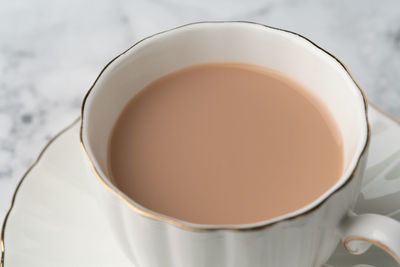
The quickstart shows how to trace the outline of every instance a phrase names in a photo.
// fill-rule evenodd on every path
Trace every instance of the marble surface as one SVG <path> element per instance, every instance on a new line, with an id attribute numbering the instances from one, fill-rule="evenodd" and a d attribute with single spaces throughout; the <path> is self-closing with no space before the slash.
<path id="1" fill-rule="evenodd" d="M 395 117 L 400 118 L 400 2 L 396 0 L 375 1 L 371 0 L 322 0 L 318 1 L 304 0 L 233 0 L 229 1 L 161 0 L 107 0 L 85 1 L 16 0 L 12 1 L 1 1 L 0 18 L 0 222 L 7 210 L 16 184 L 49 139 L 79 116 L 81 100 L 103 66 L 120 52 L 147 35 L 186 23 L 204 20 L 249 20 L 295 31 L 308 37 L 340 58 L 348 67 L 370 100 Z"/>

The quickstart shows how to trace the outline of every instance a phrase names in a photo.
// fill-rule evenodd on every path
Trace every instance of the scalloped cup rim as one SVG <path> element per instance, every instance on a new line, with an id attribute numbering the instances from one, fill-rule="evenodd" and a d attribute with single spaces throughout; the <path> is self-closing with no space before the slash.
<path id="1" fill-rule="evenodd" d="M 81 108 L 80 142 L 83 150 L 93 170 L 94 174 L 98 179 L 102 185 L 115 194 L 133 209 L 140 214 L 146 217 L 173 225 L 183 229 L 195 231 L 218 231 L 222 230 L 231 231 L 244 231 L 257 230 L 265 228 L 281 222 L 289 221 L 303 216 L 315 210 L 327 201 L 347 184 L 352 178 L 359 165 L 359 163 L 365 152 L 370 140 L 370 129 L 367 114 L 367 101 L 364 94 L 344 64 L 333 55 L 317 45 L 307 38 L 297 33 L 265 25 L 253 22 L 243 21 L 204 21 L 187 24 L 154 34 L 139 41 L 129 48 L 114 58 L 103 68 L 86 94 L 83 100 Z M 140 205 L 127 196 L 111 183 L 102 172 L 99 168 L 96 168 L 97 164 L 94 158 L 89 145 L 85 145 L 85 140 L 84 136 L 85 128 L 85 115 L 87 100 L 100 78 L 108 71 L 110 66 L 116 64 L 130 53 L 134 53 L 135 48 L 145 44 L 159 37 L 169 33 L 183 28 L 209 24 L 210 25 L 219 23 L 246 24 L 252 25 L 255 27 L 264 27 L 270 30 L 280 31 L 282 33 L 296 36 L 300 38 L 336 61 L 339 68 L 343 69 L 354 84 L 354 89 L 358 89 L 359 95 L 363 103 L 364 110 L 363 135 L 357 147 L 357 150 L 349 165 L 338 182 L 317 199 L 302 208 L 278 217 L 259 222 L 235 225 L 215 225 L 199 224 L 185 221 L 152 211 Z"/>

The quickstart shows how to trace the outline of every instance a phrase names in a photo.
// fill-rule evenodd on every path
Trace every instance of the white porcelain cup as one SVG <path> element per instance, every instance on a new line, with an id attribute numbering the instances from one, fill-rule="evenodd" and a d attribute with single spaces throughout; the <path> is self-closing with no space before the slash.
<path id="1" fill-rule="evenodd" d="M 298 34 L 249 22 L 205 22 L 191 24 L 153 35 L 139 42 L 113 60 L 103 69 L 85 98 L 82 109 L 81 142 L 96 175 L 102 185 L 99 200 L 125 253 L 135 267 L 262 267 L 300 267 L 321 266 L 329 257 L 339 242 L 343 242 L 349 252 L 356 254 L 364 253 L 372 243 L 379 246 L 400 261 L 400 224 L 391 218 L 372 214 L 356 215 L 351 212 L 359 193 L 368 151 L 369 132 L 366 100 L 344 65 L 330 54 Z M 162 76 L 191 65 L 212 62 L 243 62 L 267 67 L 281 72 L 291 77 L 311 91 L 329 108 L 343 135 L 345 170 L 340 180 L 317 200 L 298 210 L 270 220 L 243 225 L 203 225 L 186 222 L 154 212 L 140 205 L 128 197 L 110 181 L 107 165 L 107 145 L 113 125 L 127 102 L 149 83 Z"/>

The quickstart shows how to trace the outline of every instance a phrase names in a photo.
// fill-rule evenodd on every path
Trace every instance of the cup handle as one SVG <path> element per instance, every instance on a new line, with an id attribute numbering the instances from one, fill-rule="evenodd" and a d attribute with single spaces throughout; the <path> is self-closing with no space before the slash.
<path id="1" fill-rule="evenodd" d="M 386 216 L 375 214 L 366 214 L 358 215 L 352 212 L 350 212 L 343 220 L 341 224 L 342 236 L 342 240 L 346 249 L 351 253 L 356 255 L 361 254 L 368 250 L 372 244 L 377 246 L 384 250 L 396 259 L 400 265 L 400 223 L 392 218 Z"/>

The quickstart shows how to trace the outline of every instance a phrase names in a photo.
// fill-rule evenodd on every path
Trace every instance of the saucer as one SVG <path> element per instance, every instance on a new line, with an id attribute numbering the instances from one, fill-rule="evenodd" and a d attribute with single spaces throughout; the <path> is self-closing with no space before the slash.
<path id="1" fill-rule="evenodd" d="M 21 180 L 15 192 L 10 210 L 3 224 L 1 245 L 2 253 L 1 267 L 38 266 L 42 267 L 51 266 L 94 266 L 99 267 L 104 266 L 135 267 L 125 255 L 109 229 L 106 216 L 101 210 L 93 194 L 94 190 L 100 185 L 93 175 L 81 148 L 79 138 L 79 119 L 53 138 Z M 390 216 L 400 222 L 400 123 L 382 112 L 373 105 L 369 105 L 369 116 L 372 138 L 367 168 L 363 182 L 363 188 L 355 209 L 356 213 L 377 213 Z M 325 267 L 371 267 L 398 267 L 396 261 L 375 246 L 361 256 L 350 255 L 340 243 Z"/>

